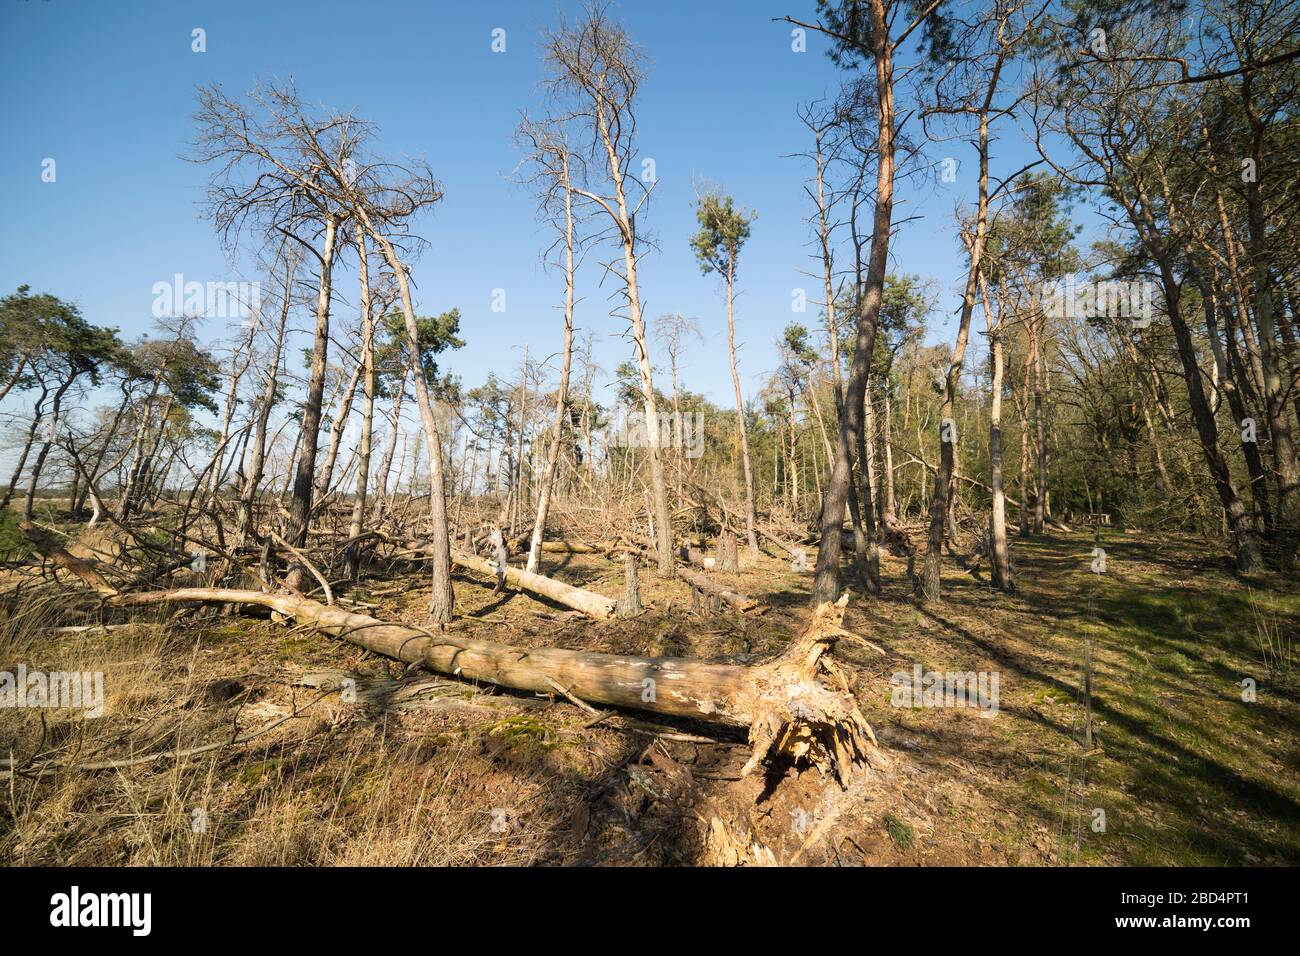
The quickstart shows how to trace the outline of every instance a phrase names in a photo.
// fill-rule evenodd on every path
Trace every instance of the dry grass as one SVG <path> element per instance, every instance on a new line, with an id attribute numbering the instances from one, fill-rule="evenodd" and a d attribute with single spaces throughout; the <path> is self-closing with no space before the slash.
<path id="1" fill-rule="evenodd" d="M 0 747 L 21 767 L 37 752 L 41 763 L 97 764 L 111 758 L 129 765 L 90 771 L 61 768 L 40 778 L 11 774 L 0 802 L 0 861 L 24 865 L 412 865 L 534 862 L 541 848 L 526 827 L 507 841 L 492 831 L 490 794 L 510 792 L 519 808 L 535 799 L 543 781 L 515 773 L 507 787 L 485 763 L 474 738 L 435 718 L 384 715 L 341 704 L 337 692 L 323 695 L 286 684 L 302 667 L 303 647 L 281 628 L 235 621 L 203 626 L 152 626 L 41 639 L 55 618 L 49 609 L 33 608 L 11 618 L 5 628 L 1 669 L 103 671 L 105 687 L 104 716 L 86 719 L 79 710 L 0 710 Z M 287 716 L 291 718 L 245 743 L 186 758 L 171 753 L 255 732 Z M 347 650 L 320 641 L 305 657 L 331 657 Z M 365 661 L 356 673 L 384 672 L 383 662 Z M 130 760 L 157 753 L 165 758 L 129 766 Z"/>
<path id="2" fill-rule="evenodd" d="M 1285 680 L 1293 676 L 1296 662 L 1295 635 L 1285 624 L 1283 615 L 1276 600 L 1265 594 L 1251 593 L 1249 603 L 1254 630 L 1255 644 L 1264 667 L 1271 678 Z"/>
<path id="3" fill-rule="evenodd" d="M 625 714 L 584 730 L 587 715 L 567 702 L 507 694 L 426 675 L 415 703 L 388 691 L 416 677 L 360 649 L 262 620 L 231 617 L 213 609 L 145 620 L 130 628 L 55 634 L 53 626 L 93 623 L 93 611 L 73 613 L 66 597 L 25 603 L 0 622 L 0 669 L 103 671 L 107 700 L 98 720 L 67 711 L 0 710 L 0 753 L 23 769 L 0 782 L 0 863 L 108 865 L 466 865 L 735 863 L 735 847 L 762 846 L 778 862 L 899 864 L 1295 862 L 1300 856 L 1296 728 L 1300 709 L 1288 661 L 1300 612 L 1295 586 L 1272 580 L 1254 592 L 1183 542 L 1138 543 L 1117 534 L 1107 545 L 1112 572 L 1103 582 L 1087 572 L 1091 541 L 1073 535 L 1014 544 L 1022 592 L 1009 598 L 957 569 L 947 571 L 943 604 L 918 610 L 909 600 L 900 562 L 885 562 L 886 595 L 852 605 L 847 624 L 886 649 L 886 660 L 847 643 L 837 653 L 857 677 L 858 695 L 892 758 L 893 770 L 845 796 L 815 775 L 735 779 L 746 748 L 733 735 L 698 744 L 649 735 Z M 786 562 L 766 558 L 731 581 L 768 604 L 762 615 L 688 614 L 685 586 L 642 574 L 647 613 L 636 620 L 595 623 L 538 604 L 522 594 L 494 595 L 468 578 L 457 579 L 458 631 L 511 644 L 756 660 L 779 650 L 806 614 L 808 576 L 791 573 Z M 889 706 L 889 676 L 916 663 L 939 670 L 999 671 L 1003 693 L 997 720 L 955 710 L 902 710 Z M 415 569 L 373 581 L 349 596 L 382 604 L 382 618 L 417 620 L 425 597 L 425 579 Z M 1073 734 L 1082 637 L 1093 639 L 1097 753 L 1084 757 Z M 621 591 L 621 570 L 595 556 L 548 561 L 545 572 L 614 597 Z M 92 771 L 67 769 L 33 777 L 33 767 L 160 756 L 146 762 Z M 372 691 L 353 704 L 313 674 L 348 675 Z M 1067 816 L 1106 807 L 1108 831 L 1078 833 Z M 1233 695 L 1241 675 L 1259 676 L 1260 705 L 1246 708 Z M 242 743 L 186 757 L 178 751 L 254 734 Z M 718 728 L 674 724 L 661 729 L 716 736 Z"/>

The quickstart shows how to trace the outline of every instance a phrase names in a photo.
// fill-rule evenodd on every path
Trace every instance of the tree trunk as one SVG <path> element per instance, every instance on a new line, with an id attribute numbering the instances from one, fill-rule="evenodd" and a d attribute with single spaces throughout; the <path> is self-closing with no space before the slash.
<path id="1" fill-rule="evenodd" d="M 69 376 L 56 390 L 52 403 L 47 438 L 43 443 L 32 468 L 23 508 L 23 517 L 29 521 L 32 517 L 36 490 L 40 475 L 49 452 L 53 444 L 61 410 L 62 399 L 77 377 L 76 370 L 69 370 Z"/>
<path id="2" fill-rule="evenodd" d="M 376 499 L 376 518 L 381 512 L 389 493 L 389 480 L 395 455 L 398 437 L 401 430 L 400 422 L 401 411 L 406 385 L 410 372 L 410 363 L 408 362 L 403 366 L 401 379 L 398 384 L 393 401 L 392 410 L 392 428 L 386 451 L 377 476 L 379 481 Z"/>
<path id="3" fill-rule="evenodd" d="M 1272 267 L 1277 254 L 1269 251 L 1270 231 L 1257 177 L 1251 177 L 1245 186 L 1249 259 L 1253 276 L 1252 296 L 1258 333 L 1264 404 L 1268 419 L 1274 470 L 1277 478 L 1277 503 L 1275 513 L 1275 543 L 1281 565 L 1289 568 L 1300 545 L 1300 466 L 1297 462 L 1288 402 L 1294 389 L 1294 377 L 1288 367 L 1284 380 L 1283 360 L 1278 356 L 1278 335 L 1276 326 Z M 1265 168 L 1268 161 L 1262 153 L 1267 121 L 1258 114 L 1253 97 L 1255 86 L 1249 76 L 1238 87 L 1247 119 L 1251 127 L 1251 155 L 1258 168 Z"/>
<path id="4" fill-rule="evenodd" d="M 625 286 L 628 299 L 628 315 L 637 355 L 646 422 L 647 449 L 651 476 L 659 575 L 668 579 L 673 576 L 675 566 L 671 520 L 662 465 L 661 438 L 651 364 L 639 293 L 635 227 L 627 206 L 624 181 L 626 171 L 620 165 L 603 103 L 597 108 L 598 134 L 607 156 L 610 176 L 614 186 L 618 213 L 616 220 L 623 249 Z"/>
<path id="5" fill-rule="evenodd" d="M 759 552 L 756 531 L 756 506 L 748 438 L 748 431 L 736 358 L 733 303 L 734 299 L 734 276 L 735 254 L 733 249 L 729 256 L 726 276 L 727 314 L 729 360 L 737 411 L 737 419 L 741 446 L 746 496 L 746 534 L 751 560 L 756 560 Z"/>
<path id="6" fill-rule="evenodd" d="M 883 427 L 881 431 L 883 449 L 884 493 L 882 524 L 887 524 L 896 518 L 896 501 L 891 429 L 892 413 L 890 391 L 888 378 L 886 378 L 883 400 Z"/>
<path id="7" fill-rule="evenodd" d="M 1018 533 L 1021 537 L 1028 537 L 1030 533 L 1030 471 L 1029 440 L 1030 428 L 1028 407 L 1029 379 L 1032 355 L 1027 348 L 1020 387 L 1015 391 L 1021 438 L 1018 480 L 1020 497 Z"/>
<path id="8" fill-rule="evenodd" d="M 634 617 L 642 613 L 643 608 L 640 600 L 638 574 L 639 554 L 635 549 L 627 548 L 624 553 L 625 597 L 617 604 L 617 613 L 619 617 L 624 618 Z"/>
<path id="9" fill-rule="evenodd" d="M 408 346 L 417 399 L 425 434 L 430 471 L 430 498 L 432 577 L 429 617 L 435 623 L 445 623 L 451 621 L 454 607 L 454 593 L 451 578 L 450 543 L 446 512 L 442 443 L 427 382 L 423 359 L 420 353 L 418 330 L 406 269 L 390 242 L 371 225 L 365 216 L 365 226 L 379 246 L 398 280 L 408 338 Z"/>
<path id="10" fill-rule="evenodd" d="M 564 331 L 560 380 L 555 403 L 554 420 L 538 494 L 537 508 L 526 566 L 527 571 L 536 573 L 540 560 L 541 547 L 558 465 L 560 460 L 572 357 L 575 265 L 574 260 L 574 223 L 572 207 L 572 195 L 568 180 L 568 157 L 566 153 L 563 160 L 565 219 L 565 287 Z"/>
<path id="11" fill-rule="evenodd" d="M 864 397 L 882 300 L 892 222 L 895 157 L 894 152 L 895 132 L 892 47 L 884 0 L 867 0 L 877 96 L 877 176 L 871 248 L 865 289 L 859 307 L 853 362 L 845 397 L 845 410 L 840 430 L 837 456 L 823 496 L 820 523 L 821 532 L 812 600 L 814 606 L 835 601 L 839 591 L 842 528 L 864 406 Z"/>
<path id="12" fill-rule="evenodd" d="M 451 554 L 451 563 L 500 579 L 521 589 L 544 597 L 600 620 L 615 616 L 616 602 L 599 594 L 569 585 L 545 576 L 506 566 L 502 569 L 495 564 L 477 556 L 454 549 Z"/>
<path id="13" fill-rule="evenodd" d="M 719 535 L 718 548 L 719 553 L 718 562 L 718 569 L 732 573 L 739 571 L 736 536 L 729 527 L 724 527 Z"/>
<path id="14" fill-rule="evenodd" d="M 364 362 L 358 360 L 341 389 L 338 408 L 330 424 L 328 445 L 324 461 L 317 470 L 314 493 L 315 500 L 321 500 L 329 493 L 344 431 L 354 403 L 357 388 L 364 372 Z"/>
<path id="15" fill-rule="evenodd" d="M 1033 534 L 1038 535 L 1044 532 L 1046 505 L 1046 439 L 1043 400 L 1043 378 L 1041 332 L 1031 326 L 1031 351 L 1033 363 L 1033 400 L 1036 471 L 1036 489 L 1031 530 Z"/>
<path id="16" fill-rule="evenodd" d="M 327 219 L 323 252 L 321 256 L 313 355 L 307 395 L 301 427 L 300 445 L 290 504 L 286 540 L 295 547 L 301 548 L 306 545 L 311 515 L 316 459 L 323 400 L 329 339 L 330 311 L 332 291 L 332 278 L 338 223 L 332 216 Z M 308 570 L 295 561 L 285 582 L 292 588 L 301 591 Z"/>
<path id="17" fill-rule="evenodd" d="M 868 594 L 877 595 L 881 593 L 879 562 L 879 537 L 876 500 L 878 493 L 874 478 L 873 460 L 874 456 L 874 410 L 871 402 L 869 377 L 863 393 L 864 405 L 864 420 L 858 436 L 857 456 L 859 463 L 859 480 L 856 486 L 851 486 L 849 495 L 850 513 L 853 520 L 853 537 L 855 553 L 859 563 L 864 586 Z"/>
<path id="18" fill-rule="evenodd" d="M 34 404 L 32 419 L 23 448 L 5 494 L 0 502 L 0 509 L 7 509 L 20 479 L 32 447 L 43 416 L 43 406 L 48 394 L 48 387 L 43 384 L 41 390 L 41 395 Z"/>
<path id="19" fill-rule="evenodd" d="M 1190 332 L 1181 314 L 1177 285 L 1166 264 L 1161 263 L 1162 285 L 1165 294 L 1166 308 L 1175 337 L 1187 387 L 1189 401 L 1208 468 L 1220 498 L 1228 524 L 1235 539 L 1237 568 L 1244 572 L 1253 572 L 1261 566 L 1262 558 L 1258 536 L 1232 484 L 1227 463 L 1217 445 L 1218 431 L 1205 394 L 1200 370 Z"/>
<path id="20" fill-rule="evenodd" d="M 358 230 L 356 238 L 359 265 L 360 303 L 362 322 L 361 363 L 364 369 L 363 384 L 363 412 L 359 451 L 358 472 L 348 533 L 349 539 L 355 539 L 361 534 L 366 508 L 373 439 L 373 426 L 375 399 L 374 330 L 368 268 L 368 251 L 363 230 Z M 359 562 L 355 546 L 347 556 L 344 571 L 349 579 L 356 580 Z"/>
<path id="21" fill-rule="evenodd" d="M 129 515 L 135 493 L 138 476 L 143 466 L 144 444 L 151 423 L 153 404 L 160 389 L 166 366 L 162 365 L 155 373 L 148 396 L 139 408 L 139 421 L 131 442 L 130 459 L 116 515 L 119 521 L 123 521 Z"/>
<path id="22" fill-rule="evenodd" d="M 980 279 L 983 304 L 990 343 L 991 385 L 989 445 L 991 503 L 990 508 L 989 549 L 993 587 L 1006 592 L 1014 589 L 1011 575 L 1005 507 L 1006 501 L 1004 486 L 1001 415 L 1004 368 L 1004 350 L 1002 336 L 1002 317 L 1001 308 L 996 320 L 992 314 L 983 275 Z"/>
<path id="23" fill-rule="evenodd" d="M 945 382 L 944 400 L 940 415 L 940 458 L 930 510 L 928 539 L 922 574 L 922 593 L 926 601 L 939 601 L 941 594 L 941 553 L 945 521 L 952 496 L 957 457 L 958 438 L 954 416 L 955 401 L 966 350 L 987 234 L 989 197 L 988 178 L 989 111 L 996 88 L 1003 60 L 999 57 L 990 78 L 986 96 L 979 117 L 979 165 L 978 196 L 975 230 L 968 244 L 970 259 L 956 340 Z"/>
<path id="24" fill-rule="evenodd" d="M 814 765 L 833 775 L 846 790 L 853 767 L 863 764 L 882 770 L 888 763 L 877 749 L 875 737 L 850 693 L 824 682 L 824 676 L 839 684 L 844 676 L 829 653 L 841 636 L 852 636 L 842 629 L 843 603 L 815 608 L 810 622 L 779 657 L 755 666 L 710 663 L 682 658 L 647 658 L 550 648 L 522 649 L 492 642 L 433 636 L 419 628 L 389 623 L 299 597 L 248 590 L 192 588 L 166 592 L 124 594 L 108 600 L 112 606 L 127 607 L 164 603 L 223 602 L 267 607 L 332 636 L 405 663 L 472 681 L 481 681 L 526 692 L 554 694 L 556 683 L 574 697 L 593 703 L 748 728 L 751 756 L 740 772 L 745 776 L 766 760 L 785 758 L 800 766 Z"/>
<path id="25" fill-rule="evenodd" d="M 291 302 L 293 282 L 296 265 L 296 260 L 287 265 L 283 298 L 275 341 L 267 371 L 266 381 L 257 405 L 256 420 L 248 470 L 245 476 L 240 498 L 239 540 L 241 544 L 254 533 L 254 509 L 258 488 L 263 478 L 267 451 L 267 429 L 275 400 Z"/>
<path id="26" fill-rule="evenodd" d="M 740 612 L 748 611 L 758 606 L 758 602 L 753 598 L 727 588 L 703 573 L 688 568 L 677 568 L 677 577 L 699 592 L 719 599 Z"/>
<path id="27" fill-rule="evenodd" d="M 798 515 L 800 496 L 799 473 L 797 455 L 798 448 L 797 441 L 797 431 L 795 393 L 792 388 L 789 393 L 789 410 L 787 430 L 789 436 L 788 461 L 787 469 L 790 488 L 790 508 L 791 514 Z"/>

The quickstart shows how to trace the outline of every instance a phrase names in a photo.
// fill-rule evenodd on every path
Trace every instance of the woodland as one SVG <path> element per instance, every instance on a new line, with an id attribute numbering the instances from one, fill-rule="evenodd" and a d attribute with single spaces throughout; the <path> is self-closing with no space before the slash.
<path id="1" fill-rule="evenodd" d="M 1294 645 L 1300 626 L 1300 89 L 1300 7 L 1286 1 L 820 0 L 791 7 L 770 29 L 828 52 L 843 83 L 832 97 L 789 101 L 805 134 L 784 184 L 806 206 L 808 309 L 782 325 L 775 368 L 755 369 L 745 351 L 747 257 L 765 201 L 701 180 L 690 235 L 655 233 L 654 181 L 641 176 L 639 109 L 654 55 L 603 2 L 547 17 L 536 72 L 546 107 L 521 113 L 515 138 L 521 215 L 536 221 L 556 307 L 523 353 L 502 343 L 499 370 L 472 383 L 457 371 L 457 351 L 492 329 L 422 306 L 411 265 L 457 239 L 438 232 L 439 161 L 388 152 L 378 124 L 319 103 L 289 79 L 197 87 L 185 160 L 204 170 L 203 215 L 223 249 L 258 262 L 256 302 L 232 287 L 228 319 L 179 289 L 148 335 L 133 337 L 54 290 L 22 285 L 1 299 L 0 673 L 0 847 L 5 864 L 896 865 L 1231 865 L 1300 863 L 1300 698 Z M 914 223 L 898 192 L 951 175 L 946 154 L 963 157 L 953 218 L 964 276 L 951 288 L 890 248 Z M 666 243 L 685 247 L 719 293 L 712 314 L 650 310 L 638 269 Z M 20 703 L 24 671 L 103 675 L 102 716 Z M 725 364 L 730 392 L 709 398 L 689 380 L 703 362 Z M 608 335 L 625 342 L 623 362 L 602 368 L 596 343 Z"/>

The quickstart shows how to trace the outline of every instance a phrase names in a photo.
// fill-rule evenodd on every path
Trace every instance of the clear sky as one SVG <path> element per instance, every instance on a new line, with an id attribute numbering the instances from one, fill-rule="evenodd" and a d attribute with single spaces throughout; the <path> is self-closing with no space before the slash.
<path id="1" fill-rule="evenodd" d="M 181 159 L 192 136 L 195 84 L 216 82 L 240 95 L 259 79 L 294 79 L 304 100 L 355 112 L 380 126 L 377 147 L 389 155 L 424 155 L 445 187 L 446 199 L 416 227 L 431 245 L 414 269 L 419 309 L 428 314 L 459 306 L 466 346 L 445 364 L 469 386 L 517 366 L 525 342 L 533 356 L 552 354 L 560 343 L 561 275 L 542 273 L 539 255 L 551 236 L 534 219 L 535 199 L 510 179 L 519 157 L 512 140 L 521 109 L 536 110 L 540 100 L 539 29 L 576 4 L 537 2 L 350 2 L 6 0 L 0 8 L 0 211 L 0 290 L 26 283 L 76 302 L 92 322 L 119 326 L 127 338 L 149 330 L 153 284 L 181 272 L 187 280 L 212 281 L 235 278 L 199 205 L 208 171 Z M 810 240 L 806 161 L 790 157 L 811 144 L 794 111 L 801 102 L 832 94 L 845 75 L 824 56 L 825 42 L 810 33 L 807 53 L 792 52 L 790 26 L 772 20 L 782 14 L 811 19 L 811 0 L 616 4 L 614 8 L 651 60 L 639 113 L 640 156 L 655 159 L 659 182 L 644 222 L 660 248 L 645 257 L 641 277 L 647 318 L 671 311 L 697 317 L 709 341 L 686 358 L 685 384 L 729 404 L 723 303 L 717 278 L 702 276 L 687 244 L 694 227 L 692 181 L 699 176 L 717 182 L 760 214 L 743 255 L 737 315 L 742 381 L 749 397 L 776 363 L 774 340 L 791 319 L 815 325 L 817 306 L 792 314 L 792 288 L 803 287 L 820 300 Z M 951 226 L 955 202 L 973 200 L 973 149 L 943 147 L 964 162 L 956 184 L 904 188 L 896 218 L 924 217 L 901 227 L 894 245 L 893 269 L 935 277 L 943 294 L 930 338 L 949 338 L 963 264 Z M 607 337 L 596 356 L 608 370 L 631 354 L 595 267 L 579 275 L 578 325 Z M 1023 165 L 1025 146 L 1010 141 L 999 149 L 1004 171 Z M 507 290 L 507 313 L 491 312 L 492 289 Z M 506 30 L 506 53 L 491 52 L 492 29 Z M 206 53 L 191 52 L 194 28 L 206 30 Z M 348 303 L 356 301 L 350 268 L 340 288 Z M 57 181 L 42 182 L 44 159 L 56 161 Z M 217 340 L 227 331 L 210 319 L 202 337 Z"/>

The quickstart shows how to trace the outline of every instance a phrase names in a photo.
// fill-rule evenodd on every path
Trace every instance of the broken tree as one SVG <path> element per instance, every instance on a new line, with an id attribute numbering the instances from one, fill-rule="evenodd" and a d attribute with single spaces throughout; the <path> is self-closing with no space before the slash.
<path id="1" fill-rule="evenodd" d="M 504 577 L 506 582 L 519 588 L 545 597 L 597 619 L 607 619 L 614 616 L 617 602 L 602 595 L 566 584 L 557 580 L 516 568 L 505 566 Z M 489 576 L 497 577 L 501 571 L 495 563 L 453 548 L 451 560 L 454 565 L 478 571 Z"/>
<path id="2" fill-rule="evenodd" d="M 431 632 L 419 627 L 390 623 L 293 595 L 229 589 L 189 588 L 171 591 L 121 594 L 105 600 L 112 608 L 202 602 L 252 605 L 269 608 L 303 625 L 414 666 L 522 691 L 553 693 L 558 683 L 574 698 L 594 703 L 747 728 L 752 752 L 741 773 L 749 774 L 764 760 L 783 759 L 831 773 L 846 788 L 851 768 L 864 764 L 881 770 L 885 764 L 872 731 L 848 689 L 846 677 L 829 653 L 840 637 L 856 637 L 841 627 L 847 597 L 815 607 L 809 625 L 773 660 L 754 666 L 714 663 L 684 658 L 649 658 L 550 648 L 525 648 Z"/>

